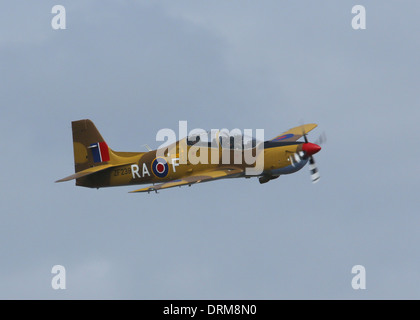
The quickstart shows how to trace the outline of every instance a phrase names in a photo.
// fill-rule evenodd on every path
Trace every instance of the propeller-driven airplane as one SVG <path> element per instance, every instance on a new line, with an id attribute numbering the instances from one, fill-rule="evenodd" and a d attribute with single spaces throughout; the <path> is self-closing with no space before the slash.
<path id="1" fill-rule="evenodd" d="M 268 141 L 258 141 L 254 138 L 246 139 L 242 136 L 237 139 L 231 136 L 225 137 L 221 134 L 216 137 L 216 142 L 206 142 L 197 135 L 186 137 L 166 147 L 164 152 L 160 149 L 143 152 L 118 152 L 110 149 L 92 121 L 87 119 L 72 122 L 73 143 L 75 174 L 71 175 L 55 182 L 61 182 L 75 179 L 77 186 L 95 188 L 130 185 L 149 184 L 154 184 L 131 192 L 149 192 L 174 187 L 194 184 L 227 178 L 248 178 L 258 176 L 260 184 L 277 178 L 281 175 L 294 173 L 302 169 L 308 162 L 313 184 L 321 178 L 312 156 L 321 150 L 320 143 L 324 142 L 326 137 L 322 136 L 314 143 L 310 143 L 307 138 L 307 133 L 315 128 L 317 124 L 305 124 L 291 129 Z M 238 149 L 240 158 L 244 160 L 245 152 L 250 151 L 257 157 L 263 155 L 263 161 L 261 169 L 257 175 L 247 173 L 247 168 L 251 166 L 244 161 L 238 161 Z M 181 161 L 191 148 L 198 148 L 196 152 L 207 151 L 209 161 L 205 163 L 193 163 L 188 159 Z M 216 160 L 221 160 L 227 152 L 229 161 L 213 161 L 216 154 Z M 296 141 L 303 137 L 304 141 Z"/>

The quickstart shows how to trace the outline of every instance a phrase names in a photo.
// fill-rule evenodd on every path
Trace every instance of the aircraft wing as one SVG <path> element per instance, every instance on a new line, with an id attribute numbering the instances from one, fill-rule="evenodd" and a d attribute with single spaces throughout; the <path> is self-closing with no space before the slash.
<path id="1" fill-rule="evenodd" d="M 122 166 L 131 164 L 133 163 L 127 163 L 123 164 L 119 163 L 120 164 L 110 164 L 97 166 L 86 169 L 78 172 L 74 174 L 56 181 L 54 182 L 62 182 L 80 178 L 97 172 L 102 171 L 109 168 Z"/>
<path id="2" fill-rule="evenodd" d="M 151 186 L 133 191 L 131 193 L 155 191 L 179 186 L 188 185 L 192 185 L 197 183 L 210 181 L 218 179 L 226 178 L 241 174 L 244 170 L 237 168 L 218 168 L 218 169 L 202 171 L 182 178 L 177 180 L 170 181 L 160 184 Z"/>
<path id="3" fill-rule="evenodd" d="M 278 142 L 278 141 L 285 142 L 292 142 L 297 140 L 312 130 L 317 127 L 317 124 L 305 124 L 300 126 L 292 128 L 285 132 L 277 136 L 271 140 L 269 141 Z"/>

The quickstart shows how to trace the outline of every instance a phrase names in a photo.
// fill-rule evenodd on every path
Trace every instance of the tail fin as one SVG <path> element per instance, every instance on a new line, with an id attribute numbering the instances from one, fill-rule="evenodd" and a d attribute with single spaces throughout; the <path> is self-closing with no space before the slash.
<path id="1" fill-rule="evenodd" d="M 91 120 L 86 119 L 72 122 L 73 145 L 74 155 L 75 171 L 76 173 L 83 170 L 100 165 L 103 165 L 110 161 L 110 149 L 101 135 Z"/>

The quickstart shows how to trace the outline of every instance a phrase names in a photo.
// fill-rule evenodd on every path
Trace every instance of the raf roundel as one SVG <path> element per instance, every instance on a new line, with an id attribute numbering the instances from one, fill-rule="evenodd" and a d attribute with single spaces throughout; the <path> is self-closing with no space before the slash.
<path id="1" fill-rule="evenodd" d="M 165 159 L 161 158 L 157 158 L 153 161 L 152 166 L 152 168 L 153 172 L 156 177 L 163 178 L 167 176 L 169 169 L 169 167 Z"/>

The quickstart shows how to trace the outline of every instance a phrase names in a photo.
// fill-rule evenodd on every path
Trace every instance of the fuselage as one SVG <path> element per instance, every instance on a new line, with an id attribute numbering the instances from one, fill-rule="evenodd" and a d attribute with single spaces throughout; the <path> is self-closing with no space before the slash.
<path id="1" fill-rule="evenodd" d="M 110 150 L 110 156 L 113 161 L 122 165 L 104 170 L 100 175 L 90 175 L 76 180 L 76 185 L 94 188 L 129 185 L 152 184 L 176 180 L 194 174 L 218 168 L 241 168 L 244 172 L 232 177 L 268 177 L 267 181 L 280 175 L 293 173 L 303 168 L 309 160 L 303 156 L 299 161 L 294 161 L 293 155 L 302 153 L 304 142 L 277 142 L 267 141 L 262 144 L 250 149 L 242 149 L 215 147 L 199 147 L 187 145 L 183 146 L 178 142 L 163 152 L 159 149 L 143 153 L 121 153 Z M 246 168 L 253 169 L 252 174 L 247 174 Z"/>

